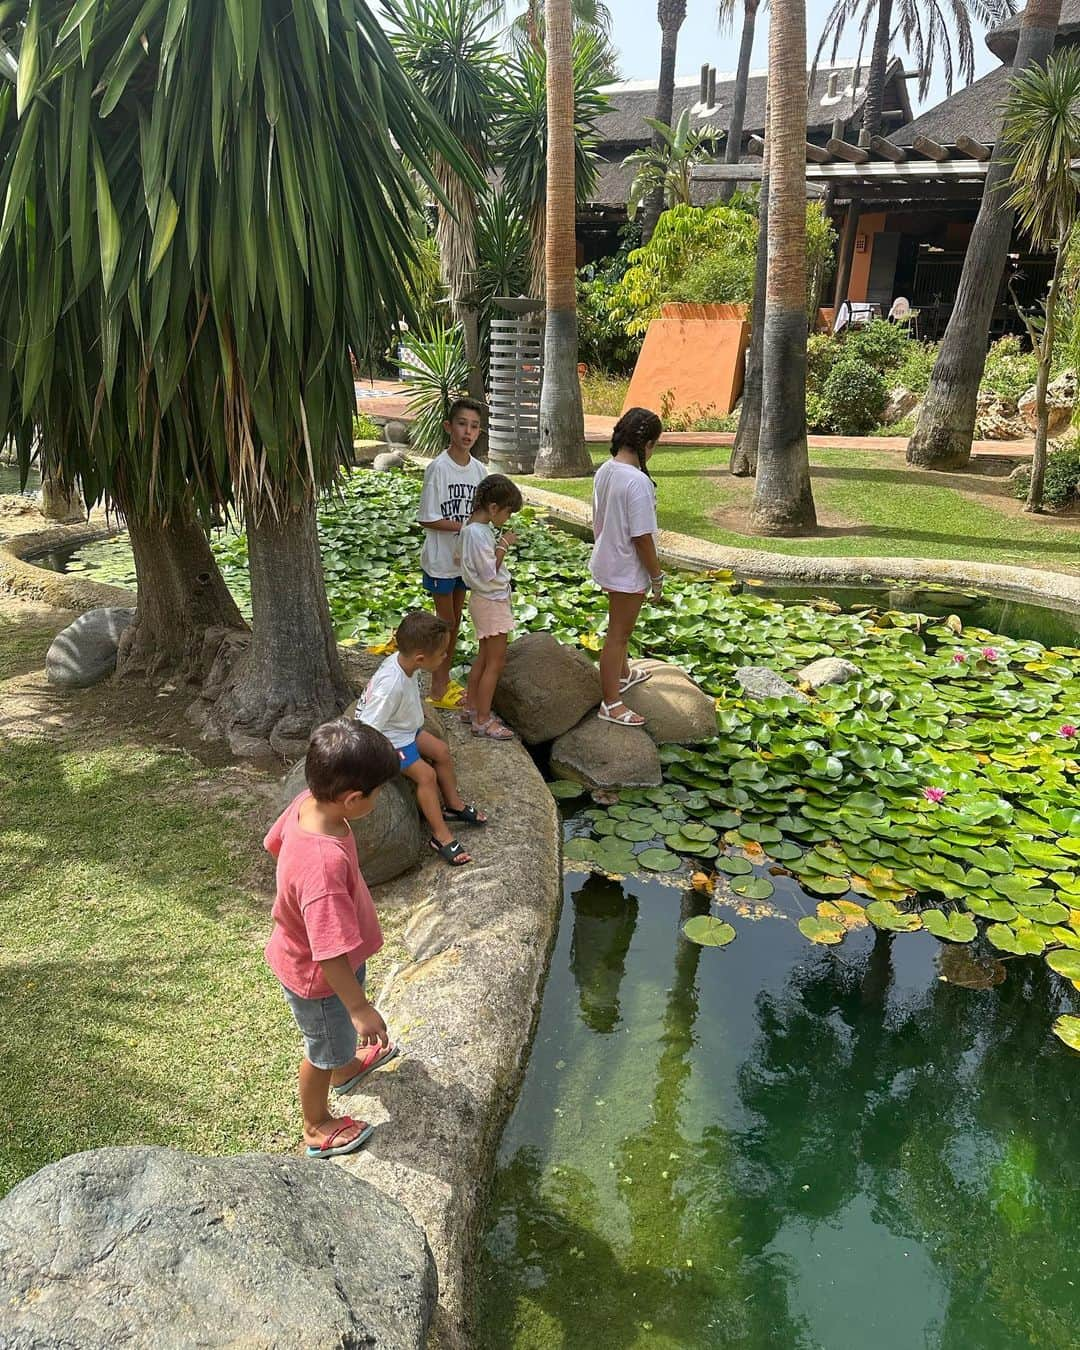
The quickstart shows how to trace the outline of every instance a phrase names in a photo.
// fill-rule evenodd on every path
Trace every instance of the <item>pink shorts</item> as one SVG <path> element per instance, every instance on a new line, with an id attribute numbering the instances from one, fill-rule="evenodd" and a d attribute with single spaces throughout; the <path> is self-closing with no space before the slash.
<path id="1" fill-rule="evenodd" d="M 514 626 L 514 621 L 510 601 L 506 599 L 490 599 L 475 593 L 469 593 L 469 611 L 477 636 L 481 640 L 499 635 L 512 633 Z"/>

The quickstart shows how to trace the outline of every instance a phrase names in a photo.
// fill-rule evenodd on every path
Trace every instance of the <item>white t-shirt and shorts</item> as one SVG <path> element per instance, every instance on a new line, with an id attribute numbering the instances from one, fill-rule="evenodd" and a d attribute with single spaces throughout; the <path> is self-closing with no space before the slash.
<path id="1" fill-rule="evenodd" d="M 593 507 L 594 545 L 590 561 L 590 572 L 596 583 L 606 591 L 641 595 L 650 588 L 651 578 L 647 568 L 641 562 L 633 542 L 637 538 L 658 533 L 655 486 L 651 479 L 638 468 L 612 458 L 599 468 L 594 476 Z"/>
<path id="2" fill-rule="evenodd" d="M 471 456 L 466 466 L 459 465 L 446 450 L 429 463 L 425 471 L 418 513 L 420 523 L 450 519 L 464 526 L 471 516 L 476 489 L 488 474 L 488 467 L 481 461 Z M 435 595 L 451 594 L 458 588 L 465 589 L 457 559 L 458 537 L 456 532 L 427 529 L 421 559 L 424 590 Z"/>
<path id="3" fill-rule="evenodd" d="M 385 658 L 370 679 L 361 696 L 356 709 L 355 718 L 383 734 L 399 754 L 402 770 L 408 768 L 422 757 L 415 742 L 424 725 L 424 711 L 417 673 L 410 676 L 402 669 L 396 653 Z"/>
<path id="4" fill-rule="evenodd" d="M 493 525 L 474 522 L 466 524 L 458 537 L 460 546 L 460 569 L 465 583 L 469 590 L 469 610 L 478 639 L 483 639 L 511 633 L 514 625 L 511 603 L 511 578 L 505 562 L 500 563 L 496 553 L 497 535 Z"/>

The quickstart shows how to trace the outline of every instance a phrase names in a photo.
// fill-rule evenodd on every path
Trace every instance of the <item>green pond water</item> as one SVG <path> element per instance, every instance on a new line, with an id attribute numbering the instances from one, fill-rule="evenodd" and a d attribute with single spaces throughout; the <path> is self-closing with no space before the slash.
<path id="1" fill-rule="evenodd" d="M 20 486 L 20 474 L 17 466 L 7 462 L 0 462 L 0 495 L 11 494 L 18 494 L 23 490 Z M 36 469 L 32 469 L 25 489 L 26 494 L 32 494 L 40 488 L 40 477 Z"/>
<path id="2" fill-rule="evenodd" d="M 806 912 L 805 896 L 780 878 L 774 903 L 784 917 L 753 919 L 728 913 L 739 937 L 724 950 L 701 948 L 680 936 L 682 922 L 709 909 L 706 896 L 652 881 L 571 874 L 525 1084 L 500 1148 L 478 1283 L 478 1346 L 531 1350 L 737 1346 L 845 1350 L 1065 1348 L 1080 1342 L 1080 1061 L 1048 1032 L 1053 1018 L 1078 998 L 1037 959 L 1010 959 L 999 986 L 974 990 L 943 981 L 939 964 L 947 948 L 925 933 L 892 937 L 867 929 L 849 934 L 842 949 L 810 948 L 790 920 Z"/>

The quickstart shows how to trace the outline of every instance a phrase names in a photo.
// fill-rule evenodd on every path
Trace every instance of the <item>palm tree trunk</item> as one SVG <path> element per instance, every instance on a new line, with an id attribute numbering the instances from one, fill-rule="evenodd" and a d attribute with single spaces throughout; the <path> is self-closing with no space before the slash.
<path id="1" fill-rule="evenodd" d="M 1064 258 L 1068 253 L 1069 231 L 1061 231 L 1058 238 L 1053 274 L 1045 305 L 1046 322 L 1041 339 L 1037 347 L 1038 363 L 1036 386 L 1036 406 L 1037 424 L 1031 476 L 1025 511 L 1035 513 L 1042 513 L 1048 442 L 1048 421 L 1047 394 L 1056 332 L 1055 313 Z"/>
<path id="2" fill-rule="evenodd" d="M 1013 169 L 1014 153 L 1003 143 L 988 167 L 980 209 L 967 250 L 956 300 L 938 355 L 916 428 L 907 448 L 907 462 L 931 469 L 959 469 L 969 462 L 974 432 L 978 389 L 984 368 L 991 320 L 1012 235 L 1014 213 L 1005 204 L 1005 186 Z M 1029 0 L 1023 13 L 1013 71 L 1017 74 L 1031 65 L 1044 66 L 1053 47 L 1061 11 L 1061 0 Z"/>
<path id="3" fill-rule="evenodd" d="M 59 523 L 68 523 L 85 519 L 86 511 L 78 485 L 64 483 L 49 467 L 45 467 L 42 477 L 41 490 L 42 495 L 41 512 L 47 519 Z"/>
<path id="4" fill-rule="evenodd" d="M 547 0 L 545 32 L 547 51 L 547 102 L 548 106 L 546 296 L 545 364 L 540 407 L 540 446 L 534 470 L 539 477 L 576 477 L 590 474 L 593 466 L 584 441 L 584 420 L 579 376 L 577 370 L 578 338 L 576 295 L 575 172 L 574 105 L 571 0 Z"/>
<path id="5" fill-rule="evenodd" d="M 439 184 L 451 206 L 451 210 L 440 204 L 438 209 L 436 233 L 443 279 L 449 296 L 454 320 L 462 329 L 465 356 L 469 366 L 468 394 L 472 398 L 484 403 L 485 393 L 479 337 L 479 314 L 475 302 L 478 257 L 476 223 L 479 210 L 475 195 L 464 181 L 440 157 L 435 166 Z M 478 458 L 487 459 L 487 436 L 485 430 L 474 451 Z"/>
<path id="6" fill-rule="evenodd" d="M 749 524 L 755 532 L 771 535 L 801 534 L 817 526 L 810 480 L 805 412 L 807 328 L 805 154 L 806 126 L 806 0 L 775 0 L 770 24 L 768 93 L 769 147 L 768 261 L 763 336 L 763 399 L 756 482 Z"/>
<path id="7" fill-rule="evenodd" d="M 672 124 L 678 41 L 679 31 L 685 18 L 686 3 L 670 5 L 660 0 L 659 17 L 662 33 L 660 70 L 654 119 L 668 126 Z M 642 243 L 647 244 L 651 239 L 665 204 L 664 185 L 660 183 L 645 201 L 642 216 Z M 656 149 L 663 148 L 663 137 L 654 132 L 653 144 Z"/>
<path id="8" fill-rule="evenodd" d="M 879 0 L 878 12 L 867 85 L 860 145 L 869 145 L 871 137 L 881 134 L 885 79 L 891 34 L 892 0 Z"/>
<path id="9" fill-rule="evenodd" d="M 741 156 L 748 85 L 759 0 L 744 0 L 742 28 L 739 55 L 734 88 L 732 112 L 725 146 L 724 163 L 737 164 Z M 720 201 L 729 201 L 737 185 L 732 182 L 721 185 Z M 762 196 L 763 201 L 765 191 L 763 179 Z"/>
<path id="10" fill-rule="evenodd" d="M 769 176 L 769 144 L 770 138 L 769 113 L 766 107 L 765 147 L 759 203 L 759 220 L 751 321 L 750 345 L 747 352 L 738 426 L 729 464 L 731 475 L 740 477 L 756 475 L 761 424 L 763 384 L 763 345 L 768 257 Z"/>

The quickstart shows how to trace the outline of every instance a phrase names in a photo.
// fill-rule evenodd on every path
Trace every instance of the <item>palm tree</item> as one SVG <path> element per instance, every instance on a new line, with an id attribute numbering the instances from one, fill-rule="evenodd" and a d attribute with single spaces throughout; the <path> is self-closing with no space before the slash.
<path id="1" fill-rule="evenodd" d="M 744 380 L 738 425 L 729 463 L 729 470 L 733 476 L 745 477 L 756 475 L 761 427 L 763 392 L 763 338 L 768 256 L 768 224 L 770 177 L 769 165 L 771 133 L 769 111 L 766 105 L 765 145 L 759 201 L 759 217 L 751 323 L 750 344 L 746 354 Z"/>
<path id="2" fill-rule="evenodd" d="M 576 297 L 576 184 L 575 89 L 571 0 L 547 0 L 545 32 L 547 59 L 546 290 L 545 364 L 540 407 L 540 446 L 534 471 L 541 477 L 576 477 L 591 473 L 591 461 L 584 440 L 584 422 L 580 384 L 577 370 L 578 336 Z"/>
<path id="3" fill-rule="evenodd" d="M 316 495 L 350 459 L 355 400 L 349 356 L 381 349 L 400 315 L 412 309 L 404 273 L 415 257 L 410 221 L 421 206 L 413 174 L 438 194 L 423 148 L 426 144 L 477 180 L 480 176 L 402 71 L 382 27 L 363 0 L 297 6 L 290 0 L 115 0 L 109 6 L 27 3 L 3 7 L 0 36 L 19 51 L 16 122 L 0 170 L 7 185 L 7 209 L 0 227 L 0 265 L 16 284 L 0 286 L 0 332 L 13 308 L 26 337 L 15 353 L 24 417 L 69 433 L 48 443 L 88 495 L 126 510 L 139 573 L 140 613 L 153 607 L 155 538 L 171 518 L 197 529 L 193 511 L 231 500 L 245 518 L 251 564 L 253 628 L 249 649 L 224 683 L 214 722 L 238 744 L 256 741 L 291 751 L 348 697 L 326 599 L 315 522 Z"/>
<path id="4" fill-rule="evenodd" d="M 1046 395 L 1054 349 L 1056 316 L 1063 266 L 1077 219 L 1077 196 L 1080 180 L 1075 166 L 1080 158 L 1080 52 L 1070 47 L 1051 55 L 1044 70 L 1035 66 L 1014 79 L 1005 110 L 1002 133 L 1007 142 L 1019 147 L 1011 178 L 1013 189 L 1008 205 L 1016 211 L 1018 224 L 1030 237 L 1037 250 L 1054 252 L 1054 265 L 1048 293 L 1039 313 L 1024 315 L 1038 363 L 1036 386 L 1037 429 L 1026 511 L 1041 512 L 1047 453 L 1047 414 Z"/>
<path id="5" fill-rule="evenodd" d="M 947 93 L 952 94 L 954 82 L 954 53 L 960 79 L 967 85 L 974 77 L 975 46 L 972 28 L 972 17 L 984 27 L 992 27 L 1015 13 L 1015 0 L 834 0 L 824 25 L 814 60 L 815 67 L 827 43 L 832 39 L 831 57 L 835 60 L 840 41 L 850 23 L 857 24 L 862 41 L 873 31 L 870 63 L 866 87 L 861 140 L 868 144 L 871 137 L 881 134 L 885 81 L 891 44 L 898 35 L 919 70 L 918 97 L 925 98 L 933 77 L 942 69 Z"/>
<path id="6" fill-rule="evenodd" d="M 743 0 L 743 18 L 738 61 L 734 85 L 732 110 L 727 133 L 724 158 L 725 163 L 734 164 L 739 162 L 742 149 L 747 93 L 756 25 L 756 19 L 761 0 Z M 732 25 L 736 6 L 736 0 L 718 0 L 718 18 L 722 30 Z M 721 194 L 721 200 L 729 200 L 735 189 L 735 183 L 724 184 Z"/>
<path id="7" fill-rule="evenodd" d="M 806 43 L 805 0 L 774 0 L 770 27 L 768 92 L 769 128 L 768 258 L 762 345 L 763 403 L 751 527 L 757 532 L 773 535 L 800 534 L 817 526 L 810 480 L 805 416 L 807 307 L 805 163 L 806 117 Z"/>
<path id="8" fill-rule="evenodd" d="M 499 102 L 502 60 L 493 39 L 485 35 L 491 13 L 489 0 L 384 0 L 383 9 L 394 28 L 391 39 L 400 59 L 445 126 L 451 130 L 478 169 L 485 174 L 490 169 L 493 125 Z M 437 205 L 436 235 L 443 278 L 455 321 L 462 328 L 466 360 L 470 363 L 469 394 L 483 402 L 485 394 L 480 344 L 477 293 L 477 223 L 480 207 L 475 183 L 461 177 L 448 161 L 428 147 L 434 172 L 446 200 Z"/>
<path id="9" fill-rule="evenodd" d="M 628 213 L 632 220 L 643 203 L 659 188 L 663 206 L 691 205 L 691 175 L 694 164 L 711 161 L 715 154 L 716 140 L 712 132 L 705 130 L 692 130 L 690 126 L 690 112 L 688 108 L 682 111 L 674 128 L 647 118 L 647 123 L 662 142 L 660 149 L 653 144 L 628 156 L 623 163 L 638 166 L 629 194 Z"/>
<path id="10" fill-rule="evenodd" d="M 658 0 L 657 16 L 661 31 L 661 59 L 654 119 L 653 148 L 659 152 L 664 148 L 661 135 L 655 128 L 657 123 L 670 128 L 673 120 L 674 90 L 679 32 L 685 20 L 687 11 L 686 0 Z M 653 190 L 645 205 L 642 221 L 642 243 L 647 244 L 651 238 L 664 205 L 663 187 L 658 185 Z"/>
<path id="11" fill-rule="evenodd" d="M 511 41 L 516 48 L 528 42 L 537 52 L 543 52 L 545 24 L 543 0 L 489 0 L 488 9 L 494 15 L 507 16 L 519 11 L 510 26 Z M 617 55 L 611 41 L 612 17 L 610 7 L 601 0 L 571 0 L 572 20 L 575 32 L 590 32 L 600 41 L 607 78 L 614 79 L 617 66 Z"/>
<path id="12" fill-rule="evenodd" d="M 955 304 L 943 337 L 918 422 L 907 449 L 907 462 L 927 468 L 958 469 L 969 463 L 974 432 L 978 389 L 984 369 L 990 324 L 1012 236 L 1014 214 L 1003 199 L 1018 150 L 1001 136 L 994 158 L 988 166 L 979 213 L 967 249 Z M 1054 46 L 1061 10 L 1061 0 L 1028 0 L 1023 12 L 1012 70 L 1016 77 L 1033 68 L 1043 68 Z"/>

